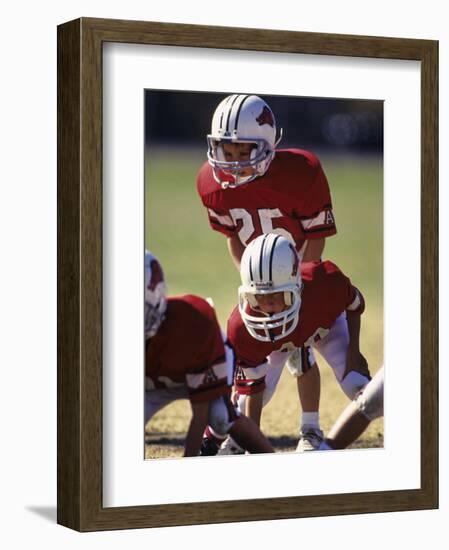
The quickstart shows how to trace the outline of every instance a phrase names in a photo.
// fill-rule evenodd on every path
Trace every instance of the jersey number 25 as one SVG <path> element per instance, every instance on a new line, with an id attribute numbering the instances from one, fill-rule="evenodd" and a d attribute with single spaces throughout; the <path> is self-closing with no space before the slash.
<path id="1" fill-rule="evenodd" d="M 251 213 L 244 209 L 240 208 L 230 209 L 230 214 L 236 226 L 238 220 L 242 220 L 242 226 L 238 233 L 238 235 L 243 245 L 246 246 L 251 241 L 254 236 L 255 230 L 255 225 Z M 261 228 L 263 234 L 270 233 L 276 233 L 282 235 L 294 243 L 293 235 L 283 228 L 273 228 L 273 219 L 283 217 L 283 215 L 279 209 L 258 209 L 257 214 L 258 215 Z"/>

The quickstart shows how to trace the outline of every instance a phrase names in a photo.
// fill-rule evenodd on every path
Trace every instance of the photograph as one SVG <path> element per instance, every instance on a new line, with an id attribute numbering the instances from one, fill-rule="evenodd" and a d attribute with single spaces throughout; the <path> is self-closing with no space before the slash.
<path id="1" fill-rule="evenodd" d="M 146 89 L 144 93 L 145 191 L 144 309 L 145 323 L 144 455 L 146 459 L 224 456 L 260 453 L 306 452 L 384 447 L 383 393 L 384 374 L 383 223 L 384 102 L 380 100 L 267 95 L 258 93 L 200 92 Z"/>

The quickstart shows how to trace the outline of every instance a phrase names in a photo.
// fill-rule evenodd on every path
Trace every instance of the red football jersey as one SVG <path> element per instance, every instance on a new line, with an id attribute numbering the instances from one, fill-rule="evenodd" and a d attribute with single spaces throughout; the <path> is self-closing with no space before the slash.
<path id="1" fill-rule="evenodd" d="M 346 310 L 356 311 L 362 314 L 364 306 L 363 297 L 346 276 L 330 261 L 322 262 L 309 262 L 301 264 L 301 273 L 303 284 L 298 324 L 294 331 L 284 338 L 274 342 L 261 342 L 252 337 L 246 328 L 237 306 L 233 311 L 228 321 L 228 339 L 235 351 L 237 370 L 236 384 L 240 393 L 257 393 L 265 388 L 264 379 L 267 367 L 267 359 L 272 351 L 283 351 L 288 352 L 296 348 L 313 345 L 327 334 L 339 315 Z M 253 316 L 258 314 L 252 310 Z"/>
<path id="2" fill-rule="evenodd" d="M 230 389 L 227 383 L 227 366 L 222 335 L 214 310 L 205 299 L 192 295 L 168 298 L 165 318 L 155 336 L 147 340 L 145 363 L 146 385 L 147 389 L 165 388 L 185 384 L 188 388 L 191 402 L 208 401 L 229 393 Z"/>
<path id="3" fill-rule="evenodd" d="M 307 239 L 327 237 L 336 233 L 328 182 L 317 157 L 309 152 L 297 149 L 278 150 L 266 174 L 236 188 L 223 189 L 214 179 L 212 168 L 207 161 L 200 170 L 197 179 L 197 189 L 203 203 L 207 209 L 211 227 L 227 236 L 237 234 L 244 246 L 261 234 L 275 231 L 293 239 L 299 252 Z"/>

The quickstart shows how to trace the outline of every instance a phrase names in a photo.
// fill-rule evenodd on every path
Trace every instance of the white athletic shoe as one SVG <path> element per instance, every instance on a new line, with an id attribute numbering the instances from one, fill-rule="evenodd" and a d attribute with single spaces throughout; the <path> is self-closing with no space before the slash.
<path id="1" fill-rule="evenodd" d="M 229 435 L 223 443 L 218 451 L 217 455 L 236 455 L 245 454 L 245 450 L 240 447 Z"/>
<path id="2" fill-rule="evenodd" d="M 308 428 L 300 431 L 300 438 L 297 447 L 296 452 L 302 452 L 313 451 L 318 450 L 324 438 L 323 432 L 319 429 L 312 428 Z"/>

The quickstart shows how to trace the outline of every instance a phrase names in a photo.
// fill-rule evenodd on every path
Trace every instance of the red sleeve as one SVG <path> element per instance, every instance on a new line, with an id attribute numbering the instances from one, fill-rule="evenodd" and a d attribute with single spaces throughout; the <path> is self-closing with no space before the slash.
<path id="1" fill-rule="evenodd" d="M 364 297 L 361 292 L 354 286 L 352 284 L 349 278 L 343 274 L 337 266 L 331 262 L 327 261 L 321 263 L 330 277 L 332 282 L 329 288 L 330 294 L 328 298 L 329 301 L 333 299 L 338 302 L 337 307 L 340 311 L 345 310 L 360 314 L 364 313 L 365 305 Z"/>
<path id="2" fill-rule="evenodd" d="M 237 308 L 233 312 L 228 322 L 228 339 L 235 353 L 236 368 L 234 381 L 236 389 L 239 394 L 255 394 L 265 390 L 265 379 L 268 369 L 268 365 L 267 358 L 271 350 L 266 348 L 267 344 L 258 341 L 249 334 L 244 325 Z"/>
<path id="3" fill-rule="evenodd" d="M 306 239 L 312 239 L 326 237 L 336 234 L 336 228 L 328 182 L 318 158 L 313 155 L 311 156 L 312 164 L 312 171 L 310 175 L 310 182 L 307 192 L 307 197 L 299 217 Z"/>
<path id="4" fill-rule="evenodd" d="M 365 301 L 363 296 L 359 289 L 351 285 L 349 296 L 348 304 L 346 310 L 360 315 L 364 312 L 365 308 Z"/>
<path id="5" fill-rule="evenodd" d="M 197 347 L 196 356 L 191 368 L 186 370 L 186 382 L 188 387 L 190 400 L 194 402 L 210 401 L 220 396 L 230 393 L 230 388 L 228 384 L 228 369 L 232 369 L 232 365 L 226 357 L 222 334 L 214 310 L 205 299 L 194 296 L 187 296 L 198 312 L 198 320 L 188 329 L 196 335 Z"/>
<path id="6" fill-rule="evenodd" d="M 210 180 L 213 178 L 211 170 L 207 163 L 205 163 L 197 175 L 197 190 L 203 204 L 207 210 L 209 223 L 212 229 L 221 233 L 228 237 L 233 235 L 236 231 L 236 227 L 228 211 L 225 212 L 219 209 L 215 204 L 214 182 Z"/>
<path id="7" fill-rule="evenodd" d="M 344 309 L 347 311 L 359 314 L 360 316 L 364 311 L 365 307 L 365 303 L 364 298 L 361 292 L 354 286 L 352 284 L 349 278 L 345 276 L 339 269 L 335 276 L 339 275 L 339 284 L 346 290 L 342 294 L 345 298 Z"/>
<path id="8" fill-rule="evenodd" d="M 215 210 L 211 208 L 207 208 L 209 222 L 212 229 L 221 233 L 228 237 L 229 237 L 235 234 L 237 228 L 229 214 L 225 213 L 220 213 Z"/>

